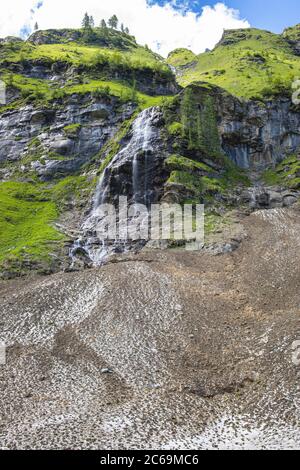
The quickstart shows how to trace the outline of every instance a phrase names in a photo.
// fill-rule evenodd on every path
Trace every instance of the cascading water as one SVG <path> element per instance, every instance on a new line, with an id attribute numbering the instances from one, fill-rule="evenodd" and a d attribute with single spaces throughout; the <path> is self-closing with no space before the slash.
<path id="1" fill-rule="evenodd" d="M 255 185 L 253 188 L 252 192 L 251 197 L 250 207 L 254 209 L 260 209 L 268 208 L 270 200 L 270 198 L 269 191 L 262 185 Z"/>
<path id="2" fill-rule="evenodd" d="M 129 145 L 134 154 L 132 166 L 132 173 L 133 201 L 137 203 L 147 203 L 147 193 L 149 189 L 147 186 L 148 178 L 147 180 L 148 161 L 149 155 L 153 152 L 152 141 L 154 130 L 152 122 L 157 112 L 157 108 L 154 107 L 143 111 L 136 120 L 133 127 L 133 138 Z M 139 151 L 143 154 L 145 159 L 144 163 L 143 172 L 141 170 L 141 163 L 139 160 Z M 144 187 L 141 186 L 142 175 L 144 175 Z"/>
<path id="3" fill-rule="evenodd" d="M 112 175 L 119 176 L 119 169 L 126 163 L 131 163 L 132 171 L 132 202 L 137 203 L 150 204 L 153 190 L 150 186 L 149 181 L 149 173 L 151 166 L 151 159 L 154 155 L 154 151 L 153 142 L 159 138 L 159 129 L 153 124 L 160 112 L 159 108 L 155 107 L 146 109 L 140 113 L 134 122 L 132 128 L 132 134 L 128 143 L 120 152 L 116 154 L 112 161 L 108 164 L 99 181 L 93 202 L 91 213 L 81 227 L 82 237 L 75 241 L 73 246 L 70 251 L 70 256 L 74 265 L 77 252 L 84 252 L 94 265 L 101 265 L 107 257 L 109 251 L 114 251 L 116 247 L 98 239 L 96 227 L 99 222 L 99 206 L 108 202 L 111 198 L 111 181 Z M 122 195 L 129 196 L 129 194 L 113 194 L 114 198 Z M 123 252 L 126 247 L 126 243 L 121 243 Z M 118 245 L 120 249 L 119 241 Z"/>
<path id="4" fill-rule="evenodd" d="M 260 177 L 256 172 L 252 172 L 250 177 L 252 181 L 253 186 L 249 189 L 250 197 L 250 207 L 253 209 L 263 209 L 268 208 L 270 200 L 270 196 L 268 188 L 266 188 L 263 182 Z"/>

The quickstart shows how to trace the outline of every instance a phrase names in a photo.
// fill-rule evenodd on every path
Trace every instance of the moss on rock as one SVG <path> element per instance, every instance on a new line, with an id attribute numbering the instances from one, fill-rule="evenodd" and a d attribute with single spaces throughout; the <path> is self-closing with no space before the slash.
<path id="1" fill-rule="evenodd" d="M 292 155 L 287 158 L 277 165 L 275 169 L 270 169 L 265 172 L 263 176 L 265 181 L 269 185 L 278 185 L 292 189 L 300 189 L 300 155 Z"/>

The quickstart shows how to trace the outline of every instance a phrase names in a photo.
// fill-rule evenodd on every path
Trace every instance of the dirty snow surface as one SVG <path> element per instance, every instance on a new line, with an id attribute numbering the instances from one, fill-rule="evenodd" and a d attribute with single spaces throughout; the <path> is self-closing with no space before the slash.
<path id="1" fill-rule="evenodd" d="M 239 221 L 247 235 L 235 252 L 217 256 L 202 252 L 168 251 L 148 251 L 116 260 L 102 268 L 75 273 L 61 273 L 48 277 L 36 277 L 0 283 L 0 339 L 7 344 L 7 364 L 0 366 L 1 408 L 0 447 L 6 449 L 291 449 L 300 449 L 299 406 L 300 362 L 296 351 L 300 335 L 300 214 L 296 208 L 256 213 Z"/>

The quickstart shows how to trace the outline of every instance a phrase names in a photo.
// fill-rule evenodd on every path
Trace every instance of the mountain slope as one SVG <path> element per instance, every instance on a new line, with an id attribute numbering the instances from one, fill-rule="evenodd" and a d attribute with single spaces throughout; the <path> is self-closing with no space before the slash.
<path id="1" fill-rule="evenodd" d="M 247 99 L 254 98 L 264 99 L 276 95 L 291 94 L 291 84 L 300 74 L 300 58 L 295 52 L 291 39 L 296 40 L 300 28 L 296 27 L 288 30 L 282 35 L 277 35 L 269 32 L 255 29 L 229 30 L 225 31 L 221 41 L 212 51 L 201 54 L 196 57 L 190 54 L 190 64 L 188 64 L 189 56 L 186 51 L 179 50 L 171 53 L 167 61 L 171 65 L 177 68 L 178 80 L 181 85 L 185 86 L 195 81 L 205 81 L 220 86 L 234 95 Z"/>
<path id="2" fill-rule="evenodd" d="M 299 448 L 299 295 L 300 273 L 300 108 L 293 104 L 287 86 L 298 69 L 298 28 L 292 28 L 280 36 L 256 30 L 228 31 L 214 51 L 197 56 L 181 48 L 169 56 L 169 66 L 162 58 L 137 44 L 132 36 L 108 29 L 38 31 L 26 42 L 11 37 L 0 42 L 0 74 L 7 86 L 7 103 L 0 107 L 0 351 L 1 412 L 0 447 L 12 449 L 116 449 Z M 186 251 L 186 240 L 117 240 L 104 241 L 99 233 L 102 203 L 119 203 L 119 196 L 126 196 L 129 204 L 184 203 L 205 205 L 205 241 L 197 251 Z M 139 210 L 125 216 L 144 227 L 147 218 Z M 1 367 L 2 341 L 7 347 L 7 363 Z M 185 88 L 181 88 L 175 80 L 174 67 Z"/>
<path id="3" fill-rule="evenodd" d="M 207 206 L 207 234 L 217 231 L 230 220 L 229 212 L 239 206 L 246 211 L 257 207 L 255 189 L 248 188 L 265 170 L 269 170 L 287 157 L 292 166 L 283 164 L 278 170 L 279 177 L 270 172 L 264 176 L 268 184 L 277 186 L 272 194 L 267 190 L 260 199 L 272 207 L 281 207 L 296 200 L 299 188 L 298 159 L 300 140 L 300 114 L 288 96 L 281 95 L 266 102 L 239 99 L 225 89 L 231 89 L 231 80 L 239 80 L 240 94 L 249 96 L 267 84 L 264 77 L 279 74 L 284 78 L 282 68 L 292 74 L 298 69 L 299 58 L 295 53 L 295 29 L 285 37 L 258 30 L 228 31 L 214 51 L 197 56 L 184 49 L 179 49 L 169 56 L 169 64 L 146 47 L 139 46 L 132 36 L 108 28 L 96 28 L 92 30 L 60 30 L 38 31 L 25 42 L 12 38 L 0 41 L 0 76 L 7 86 L 7 103 L 0 107 L 0 223 L 1 227 L 0 276 L 7 277 L 24 274 L 34 269 L 45 273 L 74 267 L 73 253 L 80 255 L 78 267 L 90 266 L 91 260 L 83 246 L 73 242 L 78 239 L 93 240 L 88 243 L 98 250 L 102 247 L 91 226 L 88 234 L 83 228 L 86 221 L 90 220 L 96 192 L 114 202 L 123 194 L 132 202 L 138 195 L 141 201 L 156 202 L 201 202 Z M 268 97 L 287 88 L 274 79 Z M 173 66 L 179 73 L 179 81 L 193 82 L 183 89 L 176 82 Z M 201 75 L 204 62 L 213 73 Z M 238 64 L 241 77 L 232 77 Z M 253 76 L 243 82 L 250 69 Z M 211 82 L 220 82 L 222 87 L 214 86 Z"/>
<path id="4" fill-rule="evenodd" d="M 161 104 L 179 90 L 173 74 L 162 58 L 148 49 L 138 45 L 132 36 L 109 28 L 95 28 L 91 30 L 53 30 L 36 32 L 26 42 L 11 37 L 0 41 L 0 79 L 6 83 L 7 104 L 0 106 L 0 216 L 1 238 L 0 263 L 1 276 L 21 275 L 34 269 L 44 272 L 62 267 L 68 258 L 69 246 L 75 231 L 79 229 L 81 213 L 86 210 L 95 189 L 97 174 L 116 153 L 136 114 L 142 109 Z"/>
<path id="5" fill-rule="evenodd" d="M 160 56 L 137 44 L 132 36 L 105 28 L 95 28 L 90 36 L 86 37 L 83 30 L 58 30 L 40 31 L 31 36 L 26 42 L 13 40 L 0 43 L 0 77 L 15 93 L 8 108 L 16 107 L 28 102 L 47 103 L 59 98 L 76 93 L 101 92 L 122 98 L 125 102 L 134 99 L 142 105 L 149 106 L 156 103 L 147 97 L 165 95 L 171 95 L 178 89 L 173 74 Z M 0 112 L 6 110 L 2 108 Z"/>

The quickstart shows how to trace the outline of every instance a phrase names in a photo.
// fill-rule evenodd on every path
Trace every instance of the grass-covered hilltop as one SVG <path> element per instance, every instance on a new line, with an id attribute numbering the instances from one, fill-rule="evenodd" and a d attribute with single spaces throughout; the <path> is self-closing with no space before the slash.
<path id="1" fill-rule="evenodd" d="M 90 210 L 98 179 L 109 168 L 107 193 L 112 197 L 123 193 L 133 198 L 132 158 L 147 166 L 141 174 L 141 185 L 153 200 L 203 202 L 208 206 L 207 231 L 219 230 L 223 215 L 248 200 L 241 194 L 252 184 L 253 172 L 268 184 L 296 191 L 299 187 L 300 110 L 291 102 L 292 84 L 300 75 L 300 27 L 289 28 L 281 35 L 254 29 L 226 31 L 214 50 L 197 55 L 186 49 L 176 49 L 166 60 L 145 46 L 140 46 L 124 25 L 119 28 L 115 17 L 95 28 L 91 18 L 86 16 L 81 29 L 35 31 L 26 41 L 12 37 L 0 39 L 0 78 L 6 85 L 6 103 L 0 105 L 0 276 L 5 278 L 26 273 L 34 269 L 46 273 L 69 267 L 68 254 L 74 240 L 80 236 L 81 226 Z M 141 147 L 113 166 L 113 158 L 132 141 L 134 132 L 141 132 Z M 156 115 L 136 129 L 135 122 L 142 111 L 156 106 Z M 149 127 L 156 139 L 146 160 L 143 134 Z"/>
<path id="2" fill-rule="evenodd" d="M 39 31 L 35 33 L 25 42 L 11 38 L 0 43 L 0 67 L 1 77 L 9 87 L 14 88 L 19 94 L 19 99 L 11 106 L 16 106 L 28 101 L 47 104 L 55 99 L 74 94 L 85 94 L 89 92 L 109 94 L 121 98 L 124 102 L 132 100 L 137 102 L 144 106 L 149 106 L 161 102 L 153 97 L 159 95 L 160 86 L 164 94 L 171 93 L 172 85 L 174 90 L 173 76 L 168 66 L 160 56 L 151 52 L 148 48 L 139 46 L 133 37 L 128 34 L 107 28 L 96 28 L 88 33 L 83 30 L 59 30 Z M 47 71 L 57 72 L 57 76 L 47 80 Z M 45 70 L 44 77 L 39 77 L 38 69 Z"/>
<path id="3" fill-rule="evenodd" d="M 170 53 L 167 62 L 177 69 L 178 81 L 183 87 L 198 80 L 218 85 L 236 96 L 249 99 L 265 99 L 285 93 L 290 97 L 291 84 L 300 74 L 300 51 L 299 47 L 300 37 L 300 26 L 298 25 L 293 28 L 288 28 L 281 36 L 270 32 L 254 29 L 229 30 L 225 31 L 221 40 L 213 50 L 197 55 L 185 49 L 179 49 Z"/>

